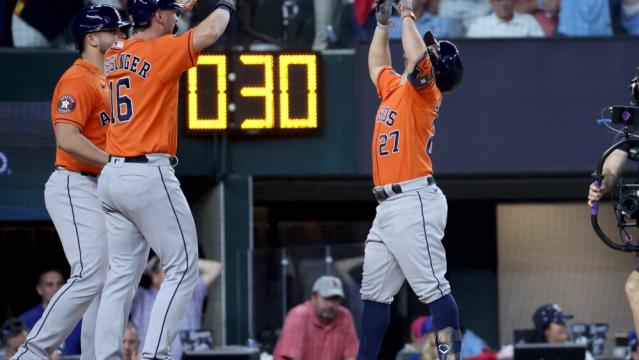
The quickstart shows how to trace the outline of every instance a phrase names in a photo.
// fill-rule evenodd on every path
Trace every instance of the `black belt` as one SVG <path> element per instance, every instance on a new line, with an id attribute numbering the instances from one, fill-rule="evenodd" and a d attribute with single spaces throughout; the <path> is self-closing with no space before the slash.
<path id="1" fill-rule="evenodd" d="M 98 175 L 97 173 L 87 172 L 81 172 L 70 170 L 68 170 L 61 166 L 55 166 L 56 170 L 65 170 L 81 174 L 82 176 L 93 177 L 98 177 Z"/>
<path id="2" fill-rule="evenodd" d="M 403 190 L 400 184 L 396 183 L 391 185 L 391 189 L 392 193 L 390 194 L 387 193 L 384 188 L 373 189 L 373 193 L 377 201 L 379 202 L 383 201 L 387 199 L 391 196 L 399 194 L 403 192 Z M 427 176 L 427 182 L 428 186 L 434 185 L 436 180 L 431 176 Z"/>
<path id="3" fill-rule="evenodd" d="M 125 157 L 115 156 L 109 155 L 109 163 L 113 157 L 123 158 L 125 163 L 148 163 L 149 159 L 144 155 L 135 156 L 129 157 Z"/>

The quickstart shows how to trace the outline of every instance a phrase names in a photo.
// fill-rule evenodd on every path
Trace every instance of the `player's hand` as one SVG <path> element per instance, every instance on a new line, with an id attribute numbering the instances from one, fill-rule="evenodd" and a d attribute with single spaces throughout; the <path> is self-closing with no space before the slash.
<path id="1" fill-rule="evenodd" d="M 184 7 L 180 10 L 183 12 L 188 12 L 192 11 L 194 7 L 197 3 L 197 0 L 181 0 L 179 1 Z"/>
<path id="2" fill-rule="evenodd" d="M 602 198 L 603 194 L 605 194 L 606 190 L 603 186 L 599 186 L 594 182 L 590 185 L 589 189 L 588 200 L 588 205 L 593 208 L 593 201 L 598 201 Z"/>
<path id="3" fill-rule="evenodd" d="M 390 18 L 392 15 L 393 4 L 392 0 L 375 0 L 375 17 L 378 23 L 383 24 L 381 25 L 386 25 L 390 23 Z"/>

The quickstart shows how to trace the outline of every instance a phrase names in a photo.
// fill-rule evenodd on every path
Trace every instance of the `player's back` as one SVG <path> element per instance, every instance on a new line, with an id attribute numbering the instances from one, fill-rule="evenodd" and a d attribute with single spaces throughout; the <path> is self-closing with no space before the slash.
<path id="1" fill-rule="evenodd" d="M 109 119 L 108 113 L 109 103 L 108 91 L 106 89 L 106 81 L 102 71 L 86 60 L 78 59 L 60 78 L 54 91 L 51 104 L 51 115 L 53 127 L 60 123 L 68 124 L 79 128 L 82 135 L 101 149 L 105 149 L 106 137 L 106 129 Z M 101 169 L 81 162 L 59 147 L 56 147 L 56 166 L 61 166 L 70 171 L 94 173 L 99 173 Z"/>
<path id="2" fill-rule="evenodd" d="M 409 80 L 401 84 L 401 76 L 393 71 L 389 66 L 380 71 L 377 81 L 378 94 L 381 99 L 381 103 L 378 109 L 372 145 L 373 163 L 373 181 L 376 186 L 401 182 L 433 174 L 432 163 L 429 153 L 430 142 L 435 134 L 434 123 L 442 96 L 435 84 L 418 89 Z M 431 71 L 429 66 L 426 71 Z"/>
<path id="3" fill-rule="evenodd" d="M 175 155 L 177 150 L 177 107 L 179 78 L 184 71 L 196 64 L 198 55 L 193 51 L 192 44 L 193 31 L 189 31 L 179 36 L 166 35 L 150 41 L 136 39 L 126 40 L 120 39 L 106 52 L 104 68 L 111 97 L 111 124 L 108 130 L 106 151 L 111 155 L 122 156 L 135 156 L 152 153 L 166 153 Z"/>

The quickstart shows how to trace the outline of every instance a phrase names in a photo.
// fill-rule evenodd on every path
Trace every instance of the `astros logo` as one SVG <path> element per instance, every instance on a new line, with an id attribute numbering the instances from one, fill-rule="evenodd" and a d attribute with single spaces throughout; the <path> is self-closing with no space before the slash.
<path id="1" fill-rule="evenodd" d="M 64 95 L 60 97 L 60 98 L 57 105 L 57 110 L 59 113 L 66 114 L 71 112 L 75 109 L 76 105 L 76 101 L 73 96 L 68 95 Z"/>

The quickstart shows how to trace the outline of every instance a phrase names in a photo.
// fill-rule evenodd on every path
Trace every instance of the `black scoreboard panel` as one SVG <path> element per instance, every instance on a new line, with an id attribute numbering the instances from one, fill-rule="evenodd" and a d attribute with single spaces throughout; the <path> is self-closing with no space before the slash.
<path id="1" fill-rule="evenodd" d="M 254 135 L 291 135 L 316 132 L 320 125 L 321 94 L 320 59 L 318 53 L 249 52 L 203 53 L 199 58 L 197 67 L 190 69 L 187 74 L 186 109 L 186 122 L 188 131 L 193 134 L 209 134 L 222 133 Z"/>

